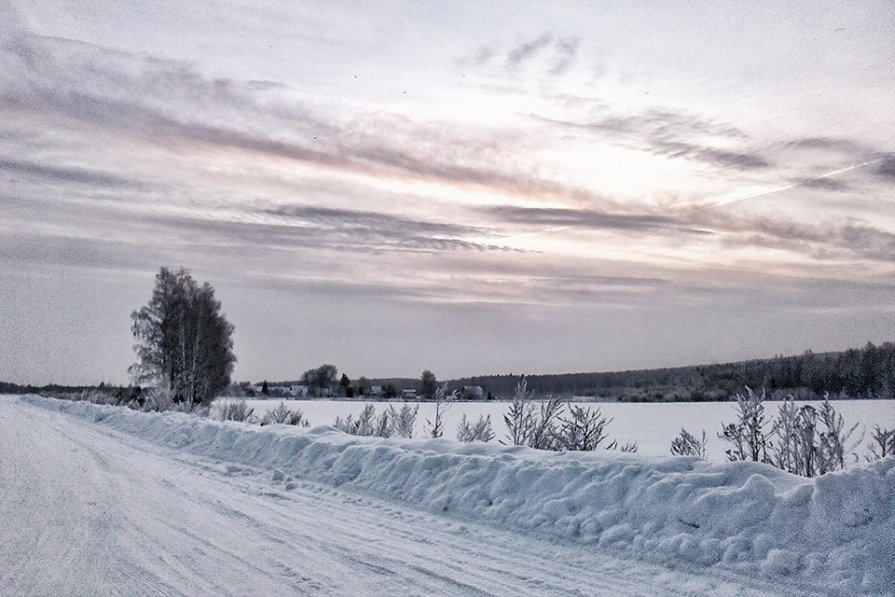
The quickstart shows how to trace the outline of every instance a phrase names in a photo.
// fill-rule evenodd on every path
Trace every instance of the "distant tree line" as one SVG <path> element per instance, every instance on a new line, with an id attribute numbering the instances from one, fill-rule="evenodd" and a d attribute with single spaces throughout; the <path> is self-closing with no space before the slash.
<path id="1" fill-rule="evenodd" d="M 777 356 L 773 358 L 732 363 L 632 371 L 526 376 L 528 387 L 537 393 L 614 398 L 623 401 L 723 401 L 732 399 L 746 387 L 765 389 L 772 399 L 781 399 L 789 395 L 802 399 L 822 398 L 828 392 L 831 399 L 846 398 L 895 398 L 895 342 L 886 342 L 877 346 L 870 342 L 863 348 L 854 348 L 842 352 L 817 354 L 810 351 L 798 356 Z M 452 386 L 477 385 L 499 397 L 512 396 L 520 375 L 510 375 L 473 377 L 450 381 Z"/>
<path id="2" fill-rule="evenodd" d="M 632 371 L 524 376 L 534 396 L 554 395 L 601 398 L 635 402 L 680 401 L 725 401 L 733 399 L 747 387 L 766 391 L 768 399 L 779 400 L 792 396 L 798 399 L 821 399 L 828 393 L 830 399 L 852 398 L 895 399 L 895 341 L 832 353 L 814 353 L 809 351 L 797 356 L 783 356 L 732 363 Z M 274 388 L 300 384 L 309 386 L 311 395 L 354 398 L 369 397 L 374 386 L 379 388 L 381 397 L 388 399 L 400 396 L 403 389 L 414 389 L 420 399 L 429 399 L 439 385 L 434 374 L 426 369 L 419 378 L 359 378 L 352 380 L 333 365 L 325 364 L 305 372 L 297 381 L 270 382 L 267 397 L 285 397 Z M 447 381 L 449 387 L 481 386 L 486 396 L 507 399 L 514 395 L 517 383 L 524 375 L 508 374 L 464 378 Z M 25 386 L 0 382 L 0 393 L 76 394 L 98 387 L 49 385 L 41 387 Z M 241 382 L 216 391 L 235 397 L 256 397 L 257 391 L 250 382 Z M 141 394 L 140 386 L 118 387 L 105 386 L 105 390 L 126 403 Z M 232 368 L 231 353 L 225 351 L 222 373 Z M 190 379 L 175 375 L 173 379 Z"/>
<path id="3" fill-rule="evenodd" d="M 115 404 L 124 403 L 139 399 L 142 394 L 143 390 L 140 386 L 117 386 L 103 382 L 98 385 L 84 385 L 74 386 L 55 384 L 50 384 L 39 386 L 28 384 L 23 385 L 6 382 L 0 382 L 0 394 L 36 394 L 44 396 L 70 399 L 94 393 L 103 393 L 107 398 L 106 402 Z"/>

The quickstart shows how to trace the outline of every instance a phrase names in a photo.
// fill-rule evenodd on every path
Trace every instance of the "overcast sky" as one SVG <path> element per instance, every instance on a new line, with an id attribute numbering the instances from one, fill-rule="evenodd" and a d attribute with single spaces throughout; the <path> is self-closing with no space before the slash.
<path id="1" fill-rule="evenodd" d="M 311 367 L 330 361 L 350 376 L 417 376 L 427 367 L 441 379 L 474 374 L 593 371 L 704 363 L 836 349 L 895 339 L 895 5 L 891 2 L 452 2 L 98 1 L 0 0 L 0 381 L 124 384 L 133 357 L 129 314 L 148 301 L 159 266 L 185 267 L 214 286 L 235 331 L 236 380 L 293 379 Z"/>

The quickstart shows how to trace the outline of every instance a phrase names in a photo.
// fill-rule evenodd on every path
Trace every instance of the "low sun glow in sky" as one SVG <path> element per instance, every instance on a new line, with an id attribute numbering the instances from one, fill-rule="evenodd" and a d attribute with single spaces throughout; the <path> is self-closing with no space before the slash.
<path id="1" fill-rule="evenodd" d="M 442 378 L 474 374 L 585 371 L 652 367 L 837 349 L 892 339 L 895 329 L 895 36 L 893 3 L 557 2 L 358 3 L 346 2 L 78 2 L 0 0 L 0 333 L 4 339 L 0 379 L 18 382 L 123 383 L 132 359 L 129 313 L 147 301 L 158 266 L 185 267 L 214 286 L 236 331 L 237 379 L 293 379 L 312 366 L 331 361 L 350 376 L 416 376 L 426 367 Z"/>

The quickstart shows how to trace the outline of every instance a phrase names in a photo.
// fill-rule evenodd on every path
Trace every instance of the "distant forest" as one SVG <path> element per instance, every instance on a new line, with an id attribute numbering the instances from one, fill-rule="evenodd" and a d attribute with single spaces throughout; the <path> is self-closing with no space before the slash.
<path id="1" fill-rule="evenodd" d="M 678 401 L 725 401 L 744 391 L 747 386 L 758 391 L 765 390 L 773 400 L 792 395 L 798 399 L 822 398 L 828 392 L 831 399 L 848 398 L 895 399 L 895 342 L 886 342 L 878 346 L 869 343 L 863 348 L 830 353 L 816 354 L 810 351 L 798 356 L 784 356 L 731 363 L 633 371 L 526 376 L 528 387 L 541 394 L 553 393 L 562 395 L 635 402 Z M 450 382 L 452 386 L 481 385 L 485 391 L 501 397 L 511 396 L 520 375 L 467 377 Z"/>
<path id="2" fill-rule="evenodd" d="M 878 346 L 869 343 L 864 347 L 838 352 L 816 354 L 810 351 L 798 356 L 782 356 L 731 363 L 659 369 L 593 373 L 578 373 L 526 376 L 529 389 L 542 396 L 551 393 L 568 397 L 576 396 L 602 400 L 634 402 L 725 401 L 744 391 L 747 386 L 757 391 L 766 390 L 769 399 L 779 399 L 791 395 L 798 399 L 822 398 L 828 392 L 831 399 L 857 398 L 895 399 L 895 342 L 886 342 Z M 45 395 L 68 395 L 98 390 L 113 396 L 129 399 L 141 391 L 136 387 L 121 387 L 104 384 L 97 386 L 65 386 L 53 384 L 40 387 L 0 382 L 0 394 L 38 393 Z M 485 395 L 497 399 L 511 398 L 522 373 L 464 378 L 447 381 L 449 390 L 476 385 L 482 387 Z M 421 379 L 393 378 L 369 379 L 372 385 L 392 384 L 398 388 L 413 388 L 420 392 L 422 385 Z"/>

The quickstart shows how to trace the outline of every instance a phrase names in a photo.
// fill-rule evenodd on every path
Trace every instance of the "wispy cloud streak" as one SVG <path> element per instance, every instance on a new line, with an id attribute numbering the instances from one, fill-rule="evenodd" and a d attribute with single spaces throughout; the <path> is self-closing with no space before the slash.
<path id="1" fill-rule="evenodd" d="M 729 149 L 702 144 L 690 139 L 709 137 L 723 138 L 726 143 L 743 141 L 746 135 L 736 127 L 690 115 L 657 109 L 650 109 L 636 115 L 624 115 L 611 113 L 583 122 L 556 119 L 535 115 L 535 119 L 551 125 L 588 133 L 612 143 L 625 143 L 657 155 L 703 162 L 714 166 L 727 167 L 747 171 L 767 169 L 772 165 L 768 158 L 751 151 Z"/>
<path id="2" fill-rule="evenodd" d="M 274 82 L 243 82 L 227 79 L 207 79 L 185 64 L 155 59 L 149 60 L 61 40 L 42 40 L 20 35 L 6 44 L 4 56 L 11 67 L 0 88 L 6 110 L 63 117 L 104 132 L 139 137 L 150 143 L 187 150 L 198 145 L 226 148 L 373 176 L 392 176 L 457 185 L 470 185 L 521 196 L 576 202 L 602 200 L 599 193 L 539 176 L 536 167 L 520 167 L 512 154 L 513 139 L 499 136 L 491 142 L 441 134 L 444 126 L 416 122 L 386 114 L 369 113 L 341 122 L 298 102 L 268 95 L 281 87 Z"/>
<path id="3" fill-rule="evenodd" d="M 31 161 L 0 158 L 0 171 L 14 178 L 22 176 L 47 180 L 52 182 L 69 183 L 102 187 L 122 187 L 143 188 L 146 184 L 110 173 L 90 169 L 73 167 L 59 167 L 36 163 Z"/>

